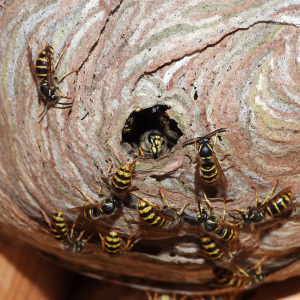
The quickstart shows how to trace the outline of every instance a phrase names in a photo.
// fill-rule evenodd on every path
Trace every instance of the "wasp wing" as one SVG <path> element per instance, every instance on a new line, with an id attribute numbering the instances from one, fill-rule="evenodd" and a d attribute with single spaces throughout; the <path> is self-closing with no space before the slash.
<path id="1" fill-rule="evenodd" d="M 100 203 L 96 203 L 94 204 L 90 204 L 82 206 L 75 207 L 68 209 L 67 210 L 67 211 L 76 213 L 79 212 L 83 212 L 87 211 L 91 209 L 98 208 L 102 208 L 100 207 L 104 204 Z"/>
<path id="2" fill-rule="evenodd" d="M 41 99 L 43 100 L 44 98 L 42 94 L 41 94 L 39 81 L 37 76 L 32 56 L 32 51 L 29 45 L 27 49 L 28 51 L 28 58 L 29 64 L 31 71 L 32 74 L 38 91 L 39 99 L 39 105 L 41 101 Z"/>

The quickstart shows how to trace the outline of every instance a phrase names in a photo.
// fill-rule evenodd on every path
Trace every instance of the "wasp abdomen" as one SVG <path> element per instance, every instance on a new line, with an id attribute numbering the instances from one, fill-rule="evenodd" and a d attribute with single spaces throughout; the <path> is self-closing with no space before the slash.
<path id="1" fill-rule="evenodd" d="M 162 217 L 155 214 L 152 206 L 151 206 L 147 203 L 141 200 L 139 200 L 139 206 L 138 204 L 139 212 L 139 213 L 142 219 L 147 223 L 153 226 L 159 227 L 164 225 L 166 221 L 166 220 L 162 218 Z"/>
<path id="2" fill-rule="evenodd" d="M 109 232 L 109 233 L 105 238 L 105 249 L 109 254 L 114 255 L 119 253 L 120 251 L 121 245 L 121 241 L 119 236 L 117 232 L 113 230 L 114 231 Z"/>
<path id="3" fill-rule="evenodd" d="M 283 191 L 278 194 L 272 199 L 270 200 L 270 204 L 267 206 L 266 211 L 270 216 L 283 213 L 286 209 L 291 203 L 292 197 L 292 193 L 289 189 L 287 192 L 283 192 Z"/>
<path id="4" fill-rule="evenodd" d="M 52 223 L 51 230 L 54 236 L 58 241 L 62 241 L 63 240 L 67 237 L 68 233 L 68 229 L 67 229 L 65 220 L 63 214 L 59 209 L 52 217 Z"/>
<path id="5" fill-rule="evenodd" d="M 42 78 L 47 78 L 49 67 L 50 69 L 53 60 L 54 54 L 54 50 L 52 46 L 48 46 L 39 53 L 36 63 L 36 73 L 37 77 Z M 50 62 L 47 61 L 50 59 Z M 50 68 L 49 66 L 50 64 Z"/>
<path id="6" fill-rule="evenodd" d="M 212 259 L 216 261 L 221 262 L 226 259 L 226 257 L 223 251 L 219 248 L 217 246 L 213 240 L 207 235 L 203 235 L 205 236 L 200 237 L 201 242 L 204 250 Z"/>
<path id="7" fill-rule="evenodd" d="M 132 163 L 131 165 L 127 165 L 123 166 L 119 169 L 116 172 L 112 178 L 112 184 L 113 186 L 117 191 L 121 191 L 126 190 L 129 186 L 131 182 L 132 178 L 131 170 L 132 166 Z"/>
<path id="8" fill-rule="evenodd" d="M 210 184 L 214 183 L 217 179 L 218 175 L 218 172 L 214 163 L 212 162 L 205 162 L 200 165 L 201 174 L 203 179 L 206 183 Z"/>

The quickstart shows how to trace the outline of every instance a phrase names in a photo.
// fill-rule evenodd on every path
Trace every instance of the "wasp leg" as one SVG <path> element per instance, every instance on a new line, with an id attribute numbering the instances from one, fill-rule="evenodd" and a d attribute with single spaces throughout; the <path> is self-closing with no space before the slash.
<path id="1" fill-rule="evenodd" d="M 59 78 L 55 78 L 55 81 L 58 83 L 60 83 L 64 78 L 70 74 L 75 72 L 79 72 L 79 70 L 78 69 L 74 69 L 74 70 L 68 72 L 64 74 Z"/>
<path id="2" fill-rule="evenodd" d="M 159 191 L 161 196 L 163 200 L 166 204 L 168 208 L 170 208 L 169 204 L 164 195 L 161 188 L 159 188 Z"/>
<path id="3" fill-rule="evenodd" d="M 130 191 L 130 194 L 132 194 L 136 196 L 136 197 L 141 199 L 149 205 L 155 208 L 158 207 L 156 208 L 161 209 L 160 205 L 156 204 L 154 204 L 148 200 L 146 198 L 139 195 L 132 191 Z"/>
<path id="4" fill-rule="evenodd" d="M 123 250 L 124 252 L 128 251 L 132 248 L 133 248 L 134 245 L 142 239 L 140 238 L 138 239 L 133 242 L 132 241 L 133 236 L 137 233 L 138 229 L 137 229 L 128 237 L 126 245 L 124 246 L 124 250 Z"/>
<path id="5" fill-rule="evenodd" d="M 60 95 L 60 98 L 64 98 L 71 99 L 73 98 L 69 96 L 62 93 L 57 89 L 56 88 L 56 92 Z M 69 103 L 67 104 L 71 104 L 73 103 Z"/>
<path id="6" fill-rule="evenodd" d="M 264 205 L 267 201 L 268 200 L 272 197 L 277 186 L 279 182 L 279 180 L 277 179 L 275 184 L 270 192 L 266 198 L 261 205 Z"/>
<path id="7" fill-rule="evenodd" d="M 101 233 L 98 233 L 101 240 L 102 246 L 103 251 L 105 252 L 105 239 L 102 235 Z"/>
<path id="8" fill-rule="evenodd" d="M 179 210 L 181 211 L 177 211 L 177 213 L 180 217 L 182 215 L 186 207 L 187 206 L 191 204 L 188 202 L 186 203 L 185 203 L 181 209 Z"/>
<path id="9" fill-rule="evenodd" d="M 89 202 L 93 204 L 97 203 L 97 202 L 93 200 L 88 196 L 78 187 L 74 185 L 72 186 L 77 189 L 85 199 L 89 201 Z"/>
<path id="10" fill-rule="evenodd" d="M 59 62 L 61 58 L 65 52 L 67 48 L 68 48 L 70 44 L 67 44 L 57 59 L 52 69 L 52 73 L 54 73 Z"/>
<path id="11" fill-rule="evenodd" d="M 48 217 L 45 212 L 41 209 L 41 211 L 43 215 L 44 218 L 48 224 L 50 228 L 51 230 L 52 228 L 52 226 L 50 221 Z"/>
<path id="12" fill-rule="evenodd" d="M 140 145 L 139 148 L 140 155 L 143 157 L 141 158 L 145 158 L 145 154 L 143 149 Z"/>
<path id="13" fill-rule="evenodd" d="M 203 191 L 203 193 L 205 201 L 207 204 L 211 212 L 213 209 L 213 208 L 210 202 L 207 197 L 206 193 Z"/>
<path id="14" fill-rule="evenodd" d="M 85 239 L 83 240 L 81 240 L 83 244 L 84 243 L 85 243 L 89 241 L 94 235 L 94 233 L 92 234 Z M 76 241 L 81 241 L 80 240 L 82 236 L 85 231 L 84 229 L 80 234 Z"/>
<path id="15" fill-rule="evenodd" d="M 79 217 L 80 216 L 77 216 L 71 228 L 69 238 L 70 236 L 70 240 L 72 240 L 73 235 L 75 226 L 76 226 L 77 221 Z M 81 233 L 81 236 L 83 233 L 85 232 Z"/>
<path id="16" fill-rule="evenodd" d="M 255 203 L 255 208 L 259 207 L 258 206 L 258 195 L 256 187 L 252 186 L 252 187 L 255 191 L 256 196 Z M 245 211 L 247 211 L 246 209 Z"/>

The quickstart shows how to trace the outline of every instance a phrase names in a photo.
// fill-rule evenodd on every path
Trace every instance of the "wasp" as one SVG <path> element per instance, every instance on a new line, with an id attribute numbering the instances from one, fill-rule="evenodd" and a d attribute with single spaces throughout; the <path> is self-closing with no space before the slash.
<path id="1" fill-rule="evenodd" d="M 230 259 L 230 257 L 228 253 L 222 245 L 213 239 L 210 235 L 206 234 L 204 234 L 200 236 L 200 239 L 202 247 L 202 248 L 207 257 L 218 263 L 223 262 L 224 262 Z"/>
<path id="2" fill-rule="evenodd" d="M 74 231 L 75 225 L 75 221 L 69 233 L 64 216 L 61 210 L 57 210 L 53 215 L 52 217 L 52 221 L 49 220 L 46 214 L 42 211 L 43 215 L 51 230 L 55 239 L 60 242 L 63 242 L 63 248 L 72 252 L 77 253 L 81 252 L 83 248 L 85 243 L 92 237 L 92 235 L 87 238 L 83 241 L 82 237 L 85 232 L 85 230 L 83 230 L 78 236 Z"/>
<path id="3" fill-rule="evenodd" d="M 135 235 L 138 230 L 137 228 L 133 233 L 129 236 L 125 245 L 126 246 L 122 245 L 121 239 L 119 235 L 115 230 L 111 230 L 104 238 L 100 232 L 99 236 L 101 240 L 103 251 L 105 251 L 109 254 L 114 256 L 117 255 L 123 254 L 131 249 L 137 242 L 141 240 L 142 239 L 138 239 L 133 242 L 132 241 L 133 236 Z"/>
<path id="4" fill-rule="evenodd" d="M 258 202 L 258 195 L 256 187 L 252 187 L 255 191 L 256 195 L 255 206 L 253 207 L 247 207 L 247 209 L 234 209 L 241 213 L 243 219 L 246 224 L 257 223 L 264 219 L 267 214 L 272 217 L 285 213 L 291 206 L 291 202 L 293 198 L 290 186 L 282 190 L 277 194 L 273 197 L 274 192 L 278 184 L 279 180 L 278 179 L 270 192 L 262 203 Z"/>
<path id="5" fill-rule="evenodd" d="M 130 192 L 138 198 L 138 208 L 140 216 L 145 222 L 152 226 L 159 227 L 169 227 L 177 224 L 180 220 L 186 206 L 191 203 L 185 203 L 183 207 L 179 211 L 176 209 L 170 207 L 168 202 L 163 194 L 162 190 L 163 189 L 159 188 L 160 195 L 167 206 L 161 210 L 159 206 L 152 203 L 150 201 L 134 192 Z"/>
<path id="6" fill-rule="evenodd" d="M 238 272 L 233 272 L 230 270 L 224 268 L 218 267 L 213 270 L 214 273 L 218 282 L 228 287 L 242 287 L 255 285 L 264 279 L 264 277 L 262 273 L 261 264 L 262 259 L 260 262 L 259 262 L 247 272 L 241 268 L 237 266 L 236 267 L 238 268 Z"/>
<path id="7" fill-rule="evenodd" d="M 111 198 L 104 199 L 101 203 L 98 202 L 93 200 L 82 191 L 79 187 L 75 186 L 74 186 L 83 196 L 87 201 L 83 202 L 80 207 L 76 207 L 69 209 L 69 211 L 76 212 L 80 212 L 86 219 L 95 220 L 99 219 L 102 215 L 110 215 L 123 206 L 123 205 L 120 199 L 115 196 Z M 101 193 L 102 186 L 101 184 L 98 191 L 98 194 L 100 197 Z"/>
<path id="8" fill-rule="evenodd" d="M 158 122 L 157 129 L 153 129 L 146 131 L 141 135 L 139 143 L 139 151 L 142 157 L 152 158 L 157 159 L 168 152 L 171 148 L 175 145 L 182 134 L 175 125 L 170 122 L 172 121 L 176 123 L 174 120 L 171 120 L 167 113 L 158 106 L 152 108 L 152 113 L 157 115 Z"/>
<path id="9" fill-rule="evenodd" d="M 222 221 L 219 220 L 216 216 L 210 215 L 207 212 L 200 204 L 198 201 L 198 205 L 199 211 L 196 217 L 196 221 L 200 224 L 202 224 L 203 228 L 208 232 L 212 232 L 216 234 L 217 238 L 222 241 L 229 242 L 233 241 L 238 239 L 240 231 L 239 227 L 239 223 L 235 223 L 235 224 L 224 222 L 225 212 L 225 208 L 224 211 L 224 216 Z M 225 200 L 224 203 L 225 205 Z"/>
<path id="10" fill-rule="evenodd" d="M 131 171 L 135 163 L 135 161 L 136 157 L 134 155 L 133 161 L 131 164 L 127 164 L 120 167 L 115 173 L 111 174 L 112 175 L 111 180 L 111 185 L 108 180 L 104 175 L 102 172 L 102 179 L 107 185 L 112 187 L 114 191 L 118 193 L 125 192 L 127 191 L 131 183 L 132 179 L 132 173 Z M 108 172 L 110 174 L 111 165 Z"/>
<path id="11" fill-rule="evenodd" d="M 226 128 L 221 128 L 214 131 L 203 137 L 199 137 L 188 140 L 182 144 L 182 148 L 189 144 L 193 142 L 195 143 L 196 161 L 195 184 L 197 194 L 201 189 L 209 207 L 212 208 L 207 198 L 207 197 L 211 197 L 222 196 L 226 191 L 228 187 L 228 183 L 223 171 L 217 158 L 216 159 L 216 154 L 219 155 L 228 156 L 231 154 L 225 153 L 215 153 L 213 149 L 216 143 L 218 135 L 222 132 L 226 132 Z M 216 136 L 213 144 L 210 143 L 211 137 Z M 231 165 L 222 163 L 222 164 L 231 166 Z M 193 156 L 194 155 L 186 154 L 189 156 Z"/>
<path id="12" fill-rule="evenodd" d="M 47 44 L 45 48 L 40 52 L 36 61 L 35 68 L 33 62 L 32 55 L 32 51 L 29 45 L 28 48 L 28 55 L 30 68 L 37 87 L 38 92 L 39 96 L 39 100 L 41 100 L 44 102 L 45 106 L 43 110 L 38 117 L 42 119 L 47 110 L 57 104 L 64 105 L 68 107 L 72 106 L 72 102 L 64 103 L 58 101 L 62 98 L 73 99 L 66 95 L 61 93 L 56 85 L 60 83 L 66 76 L 74 72 L 78 72 L 80 70 L 73 70 L 64 74 L 61 78 L 52 77 L 60 60 L 69 45 L 67 45 L 59 56 L 54 65 L 53 63 L 54 53 L 54 49 L 52 45 Z"/>

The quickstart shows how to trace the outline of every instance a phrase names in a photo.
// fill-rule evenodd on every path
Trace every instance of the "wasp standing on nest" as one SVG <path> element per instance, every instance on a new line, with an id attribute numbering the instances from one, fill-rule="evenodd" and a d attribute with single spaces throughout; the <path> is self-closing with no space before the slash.
<path id="1" fill-rule="evenodd" d="M 265 261 L 265 257 L 259 261 L 255 266 L 251 267 L 249 271 L 245 271 L 245 270 L 236 265 L 235 266 L 238 270 L 238 272 L 233 272 L 230 270 L 224 268 L 218 267 L 213 270 L 214 273 L 218 282 L 224 286 L 231 287 L 236 287 L 236 288 L 248 286 L 252 286 L 260 282 L 264 279 L 264 277 L 262 273 L 261 264 L 264 259 Z"/>
<path id="2" fill-rule="evenodd" d="M 30 68 L 36 84 L 38 91 L 39 96 L 39 100 L 42 100 L 44 102 L 45 106 L 43 110 L 38 117 L 42 117 L 40 121 L 43 119 L 44 115 L 49 108 L 58 104 L 62 105 L 66 105 L 66 108 L 72 106 L 73 102 L 63 103 L 58 101 L 62 98 L 73 99 L 66 95 L 61 93 L 56 85 L 62 81 L 66 76 L 74 72 L 78 72 L 78 70 L 73 70 L 64 74 L 61 78 L 52 77 L 60 60 L 69 45 L 66 46 L 58 58 L 55 64 L 53 66 L 54 50 L 53 46 L 47 44 L 45 48 L 40 52 L 36 61 L 35 68 L 32 56 L 32 51 L 29 45 L 28 48 L 28 55 Z"/>
<path id="3" fill-rule="evenodd" d="M 129 211 L 124 207 L 122 202 L 121 201 L 118 197 L 114 195 L 113 197 L 104 199 L 104 200 L 100 202 L 100 203 L 94 200 L 93 200 L 82 191 L 79 187 L 75 186 L 74 186 L 81 194 L 87 201 L 83 202 L 81 206 L 72 208 L 67 211 L 74 212 L 79 212 L 85 218 L 91 220 L 97 220 L 102 216 L 107 215 L 105 216 L 111 215 L 123 206 L 124 208 L 130 215 L 133 219 L 133 217 Z M 98 191 L 98 195 L 101 196 L 101 194 L 102 184 L 101 184 Z"/>
<path id="4" fill-rule="evenodd" d="M 108 235 L 107 234 L 104 238 L 100 232 L 99 235 L 102 243 L 103 252 L 104 251 L 111 255 L 116 255 L 123 254 L 131 249 L 135 244 L 141 240 L 142 239 L 138 239 L 133 242 L 132 241 L 133 236 L 137 233 L 138 229 L 136 229 L 128 238 L 125 247 L 122 243 L 121 239 L 119 235 L 115 230 L 111 230 Z"/>
<path id="5" fill-rule="evenodd" d="M 224 221 L 225 215 L 225 207 L 224 210 L 224 215 L 222 220 L 213 215 L 209 215 L 206 211 L 200 204 L 198 201 L 198 203 L 199 211 L 196 217 L 196 221 L 208 232 L 210 233 L 212 232 L 216 235 L 218 239 L 224 242 L 228 242 L 237 241 L 238 238 L 240 233 L 239 223 L 232 223 L 226 222 Z"/>
<path id="6" fill-rule="evenodd" d="M 196 156 L 195 177 L 195 184 L 196 194 L 199 194 L 201 190 L 206 201 L 210 208 L 213 208 L 207 198 L 208 197 L 213 197 L 224 196 L 225 193 L 228 187 L 228 183 L 220 164 L 229 165 L 218 161 L 215 154 L 219 155 L 228 156 L 231 154 L 225 153 L 215 153 L 213 149 L 216 143 L 219 133 L 226 131 L 226 128 L 221 128 L 212 132 L 205 136 L 191 139 L 183 143 L 182 147 L 194 142 L 196 155 L 186 154 L 191 157 Z M 211 137 L 216 136 L 213 144 L 210 143 Z"/>
<path id="7" fill-rule="evenodd" d="M 245 224 L 257 223 L 263 220 L 267 214 L 272 217 L 280 215 L 288 211 L 292 207 L 291 202 L 293 198 L 290 186 L 282 190 L 277 194 L 273 197 L 274 192 L 278 184 L 279 180 L 277 180 L 271 191 L 266 198 L 262 203 L 258 202 L 258 196 L 256 187 L 252 187 L 255 191 L 256 195 L 255 206 L 253 207 L 250 206 L 245 209 L 234 209 L 241 214 Z"/>
<path id="8" fill-rule="evenodd" d="M 109 198 L 105 199 L 101 202 L 100 203 L 94 200 L 93 200 L 82 191 L 79 187 L 75 186 L 74 186 L 83 196 L 87 201 L 83 202 L 80 207 L 76 207 L 69 209 L 69 211 L 74 212 L 80 212 L 86 219 L 95 220 L 99 219 L 102 215 L 109 215 L 113 214 L 116 210 L 122 207 L 122 202 L 116 197 Z M 98 191 L 98 194 L 100 197 L 101 193 L 102 186 L 101 184 Z"/>
<path id="9" fill-rule="evenodd" d="M 225 262 L 229 260 L 230 256 L 226 248 L 219 242 L 211 237 L 210 235 L 206 234 L 201 234 L 200 237 L 201 244 L 203 252 L 205 253 L 205 257 L 212 260 L 217 263 Z"/>
<path id="10" fill-rule="evenodd" d="M 90 236 L 84 240 L 83 241 L 82 237 L 85 232 L 85 230 L 83 230 L 78 236 L 74 231 L 75 225 L 75 221 L 69 233 L 69 231 L 64 217 L 64 216 L 61 210 L 57 210 L 53 215 L 52 217 L 52 221 L 51 223 L 44 211 L 42 211 L 42 213 L 52 232 L 56 240 L 63 242 L 63 247 L 67 250 L 72 252 L 77 253 L 81 252 L 84 246 L 84 245 L 93 235 Z"/>
<path id="11" fill-rule="evenodd" d="M 114 191 L 118 193 L 127 192 L 132 180 L 132 169 L 136 161 L 136 157 L 134 157 L 132 163 L 121 166 L 117 171 L 111 174 L 110 171 L 112 167 L 112 163 L 109 169 L 107 174 L 112 175 L 111 180 L 111 184 L 110 184 L 108 179 L 107 179 L 102 172 L 101 176 L 102 174 L 102 179 L 107 185 L 112 187 Z"/>
<path id="12" fill-rule="evenodd" d="M 180 220 L 186 206 L 191 203 L 187 203 L 179 210 L 172 208 L 170 208 L 169 204 L 163 194 L 161 188 L 158 188 L 162 198 L 167 206 L 161 210 L 159 206 L 152 203 L 150 201 L 134 192 L 130 192 L 138 198 L 138 207 L 139 213 L 142 219 L 151 226 L 168 228 L 168 227 L 176 225 Z"/>

